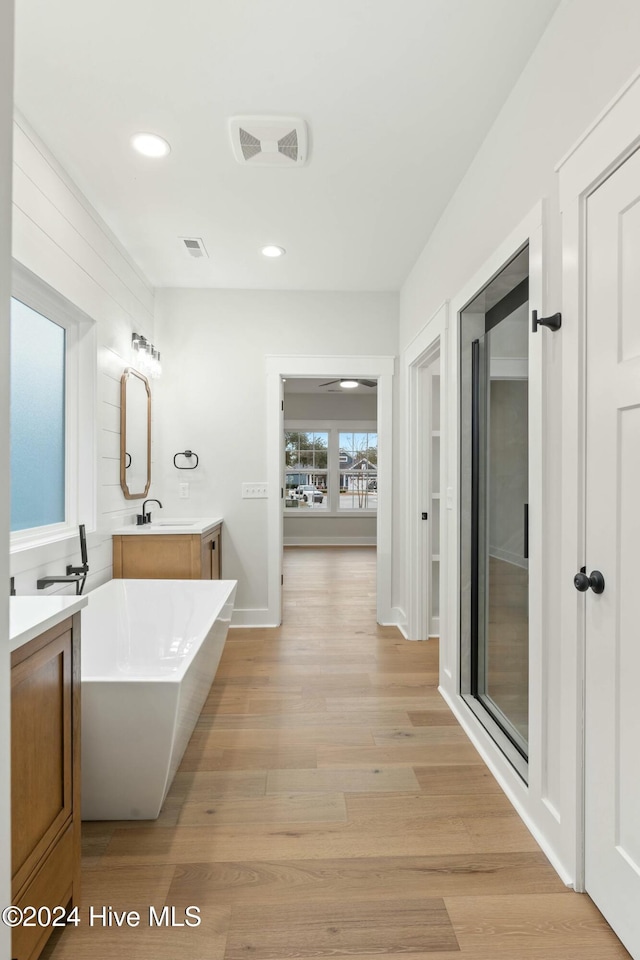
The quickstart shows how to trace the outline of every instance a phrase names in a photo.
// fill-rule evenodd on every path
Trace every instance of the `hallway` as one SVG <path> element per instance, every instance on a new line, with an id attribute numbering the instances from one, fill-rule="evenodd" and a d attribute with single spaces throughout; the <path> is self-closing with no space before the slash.
<path id="1" fill-rule="evenodd" d="M 219 672 L 158 822 L 84 824 L 82 925 L 54 935 L 43 956 L 50 960 L 107 960 L 126 957 L 159 960 L 284 960 L 329 957 L 442 959 L 458 953 L 467 960 L 608 960 L 629 957 L 589 899 L 564 888 L 437 692 L 437 645 L 406 643 L 396 629 L 375 625 L 375 550 L 371 548 L 295 548 L 285 551 L 284 624 L 279 630 L 231 630 Z M 140 911 L 140 927 L 89 926 L 88 906 Z M 186 906 L 200 907 L 200 927 L 149 928 L 148 910 L 174 905 L 176 921 L 183 921 Z"/>

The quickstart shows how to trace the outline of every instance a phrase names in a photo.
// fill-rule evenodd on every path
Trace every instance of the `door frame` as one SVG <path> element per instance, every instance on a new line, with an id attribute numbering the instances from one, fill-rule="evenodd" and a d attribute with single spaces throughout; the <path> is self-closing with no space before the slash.
<path id="1" fill-rule="evenodd" d="M 447 338 L 447 417 L 441 428 L 447 431 L 445 496 L 446 558 L 441 554 L 441 574 L 447 578 L 443 612 L 446 617 L 446 631 L 441 631 L 440 692 L 519 814 L 563 880 L 569 884 L 571 878 L 558 851 L 563 849 L 561 817 L 549 797 L 549 772 L 544 749 L 549 737 L 557 735 L 548 728 L 545 693 L 550 655 L 548 631 L 543 630 L 543 595 L 545 572 L 543 564 L 543 536 L 545 509 L 546 476 L 543 437 L 545 418 L 556 415 L 548 406 L 545 372 L 545 359 L 553 345 L 550 331 L 540 330 L 529 341 L 529 504 L 531 523 L 529 533 L 529 686 L 530 708 L 528 784 L 522 779 L 460 694 L 460 611 L 459 606 L 460 550 L 460 490 L 459 367 L 460 357 L 459 315 L 481 288 L 491 281 L 525 244 L 529 244 L 529 310 L 536 309 L 541 316 L 558 308 L 545 300 L 545 204 L 540 200 L 503 241 L 450 302 Z"/>
<path id="2" fill-rule="evenodd" d="M 384 625 L 395 625 L 399 621 L 392 607 L 393 402 L 393 380 L 395 368 L 395 358 L 390 356 L 297 356 L 275 355 L 266 357 L 267 401 L 267 479 L 269 487 L 267 532 L 268 592 L 267 620 L 269 625 L 278 626 L 282 619 L 282 600 L 281 596 L 283 537 L 283 512 L 281 494 L 283 483 L 284 446 L 283 441 L 284 419 L 281 401 L 282 380 L 290 378 L 337 378 L 349 376 L 377 379 L 378 473 L 380 483 L 378 492 L 376 554 L 377 598 L 377 622 Z"/>
<path id="3" fill-rule="evenodd" d="M 405 631 L 408 639 L 421 641 L 429 639 L 428 613 L 430 597 L 425 596 L 425 583 L 431 584 L 430 528 L 418 519 L 421 512 L 430 505 L 425 492 L 430 489 L 429 476 L 431 438 L 427 429 L 431 421 L 430 397 L 425 401 L 425 383 L 430 380 L 428 369 L 435 360 L 440 359 L 440 413 L 441 435 L 440 464 L 440 575 L 439 632 L 441 638 L 446 634 L 445 584 L 446 550 L 445 537 L 446 525 L 444 521 L 446 461 L 446 402 L 448 302 L 446 300 L 404 351 L 402 363 L 407 372 L 405 383 L 402 448 L 409 451 L 407 508 L 405 514 L 407 552 L 405 568 L 408 574 L 407 619 Z"/>
<path id="4" fill-rule="evenodd" d="M 586 622 L 584 605 L 572 585 L 574 575 L 585 562 L 586 528 L 586 233 L 585 225 L 587 199 L 615 169 L 640 147 L 640 69 L 628 81 L 556 167 L 559 177 L 560 210 L 562 218 L 563 291 L 562 302 L 563 326 L 562 372 L 562 471 L 561 572 L 563 583 L 559 630 L 567 653 L 561 681 L 563 692 L 563 718 L 575 746 L 575 755 L 566 773 L 567 809 L 575 809 L 575 828 L 571 837 L 576 890 L 585 890 L 585 747 L 583 720 L 586 705 L 585 692 Z"/>

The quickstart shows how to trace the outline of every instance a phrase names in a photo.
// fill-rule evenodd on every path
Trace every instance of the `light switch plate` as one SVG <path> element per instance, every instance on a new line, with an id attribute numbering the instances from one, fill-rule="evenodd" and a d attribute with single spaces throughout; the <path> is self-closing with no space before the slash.
<path id="1" fill-rule="evenodd" d="M 268 483 L 242 483 L 242 498 L 247 499 L 251 498 L 262 499 L 268 498 Z"/>

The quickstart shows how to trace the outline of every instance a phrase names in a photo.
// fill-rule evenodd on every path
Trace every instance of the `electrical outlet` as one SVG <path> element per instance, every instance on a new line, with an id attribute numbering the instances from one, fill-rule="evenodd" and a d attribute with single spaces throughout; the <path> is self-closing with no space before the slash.
<path id="1" fill-rule="evenodd" d="M 265 483 L 242 483 L 242 499 L 255 498 L 263 499 L 268 498 L 268 485 Z"/>
<path id="2" fill-rule="evenodd" d="M 190 498 L 190 486 L 188 482 L 182 482 L 178 484 L 179 488 L 179 498 L 186 499 Z"/>

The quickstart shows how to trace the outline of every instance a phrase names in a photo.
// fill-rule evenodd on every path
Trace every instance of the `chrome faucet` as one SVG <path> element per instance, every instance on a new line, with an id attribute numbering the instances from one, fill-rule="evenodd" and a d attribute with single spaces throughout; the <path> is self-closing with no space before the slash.
<path id="1" fill-rule="evenodd" d="M 162 504 L 159 500 L 155 499 L 148 499 L 143 502 L 142 509 L 142 513 L 137 515 L 137 524 L 139 525 L 151 523 L 151 512 L 146 512 L 145 509 L 147 503 L 154 502 L 158 504 L 160 508 L 162 508 Z"/>

